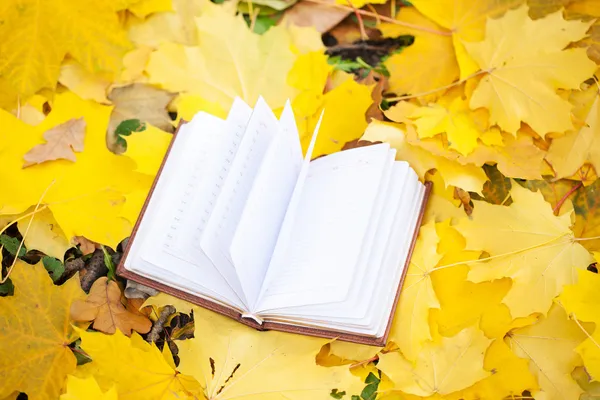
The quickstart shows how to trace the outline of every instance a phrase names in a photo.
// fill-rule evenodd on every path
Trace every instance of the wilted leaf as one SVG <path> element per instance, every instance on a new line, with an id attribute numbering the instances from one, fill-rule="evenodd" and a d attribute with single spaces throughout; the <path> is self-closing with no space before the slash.
<path id="1" fill-rule="evenodd" d="M 16 286 L 14 296 L 0 297 L 0 351 L 0 374 L 2 381 L 0 388 L 0 397 L 7 396 L 15 390 L 28 393 L 30 399 L 55 400 L 62 391 L 66 376 L 76 368 L 76 360 L 68 345 L 76 339 L 77 335 L 70 325 L 69 310 L 72 302 L 85 296 L 76 279 L 71 279 L 61 286 L 55 286 L 43 266 L 39 264 L 32 266 L 18 261 L 10 277 Z"/>
<path id="2" fill-rule="evenodd" d="M 23 167 L 54 160 L 63 159 L 69 160 L 75 162 L 76 158 L 74 152 L 82 152 L 84 148 L 84 138 L 86 126 L 86 121 L 82 118 L 72 119 L 45 132 L 43 137 L 48 143 L 39 144 L 33 148 L 23 156 L 25 162 Z"/>
<path id="3" fill-rule="evenodd" d="M 125 305 L 126 301 L 117 282 L 113 280 L 109 280 L 105 277 L 101 277 L 94 282 L 86 299 L 74 302 L 71 308 L 71 316 L 74 321 L 94 321 L 93 328 L 111 334 L 117 329 L 129 337 L 133 330 L 143 333 L 147 333 L 152 326 L 151 321 L 139 312 L 135 313 L 127 309 Z"/>

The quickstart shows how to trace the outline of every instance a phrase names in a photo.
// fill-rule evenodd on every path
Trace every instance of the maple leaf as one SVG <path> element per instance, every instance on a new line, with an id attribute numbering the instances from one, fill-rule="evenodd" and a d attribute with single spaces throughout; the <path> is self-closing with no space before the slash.
<path id="1" fill-rule="evenodd" d="M 584 49 L 563 49 L 568 43 L 581 39 L 590 25 L 579 21 L 565 21 L 560 12 L 555 13 L 538 20 L 531 20 L 527 14 L 527 8 L 523 6 L 518 9 L 506 13 L 503 18 L 489 21 L 486 28 L 486 39 L 478 43 L 466 43 L 466 48 L 485 74 L 473 92 L 470 102 L 471 108 L 486 107 L 490 112 L 490 123 L 497 124 L 504 130 L 510 133 L 516 133 L 522 121 L 527 123 L 535 131 L 542 136 L 550 132 L 564 132 L 572 128 L 570 103 L 562 98 L 556 93 L 556 89 L 578 89 L 581 83 L 592 75 L 597 66 L 587 56 Z M 551 120 L 545 115 L 552 115 Z"/>
<path id="2" fill-rule="evenodd" d="M 411 137 L 417 137 L 413 127 L 409 125 L 404 130 L 397 124 L 393 124 L 376 121 L 372 121 L 367 128 L 361 139 L 372 141 L 381 141 L 390 143 L 397 151 L 396 159 L 407 161 L 422 179 L 429 170 L 436 168 L 441 175 L 445 184 L 459 187 L 467 191 L 479 193 L 482 189 L 483 185 L 488 179 L 482 169 L 472 165 L 461 165 L 460 163 L 438 156 L 432 154 L 426 150 L 414 145 L 409 141 Z"/>
<path id="3" fill-rule="evenodd" d="M 478 69 L 476 64 L 465 50 L 465 43 L 481 41 L 485 36 L 486 19 L 498 17 L 508 10 L 522 3 L 522 0 L 483 0 L 474 2 L 469 0 L 441 0 L 434 2 L 427 0 L 416 0 L 411 2 L 421 13 L 452 33 L 452 42 L 457 61 L 460 67 L 460 78 L 464 79 Z"/>
<path id="4" fill-rule="evenodd" d="M 127 139 L 127 146 L 126 155 L 135 161 L 137 165 L 136 171 L 146 174 L 152 175 L 156 174 L 163 160 L 168 147 L 171 142 L 173 135 L 151 125 L 148 125 L 145 130 L 138 132 L 133 132 Z"/>
<path id="5" fill-rule="evenodd" d="M 0 9 L 0 19 L 4 22 L 0 27 L 0 37 L 6 38 L 0 44 L 0 73 L 25 99 L 44 87 L 54 89 L 60 70 L 60 64 L 67 52 L 90 72 L 101 71 L 116 72 L 120 66 L 122 56 L 129 46 L 125 33 L 119 24 L 115 10 L 110 2 L 95 2 L 91 4 L 66 0 L 60 0 L 49 2 L 40 2 L 32 0 L 12 0 L 4 3 Z"/>
<path id="6" fill-rule="evenodd" d="M 158 295 L 149 297 L 147 298 L 140 308 L 148 306 L 164 307 L 165 305 L 169 305 L 174 306 L 177 311 L 181 313 L 188 314 L 192 312 L 194 305 L 182 299 L 177 298 L 162 292 L 161 291 Z"/>
<path id="7" fill-rule="evenodd" d="M 78 368 L 79 372 L 75 374 L 82 378 L 93 376 L 105 391 L 115 386 L 120 398 L 134 400 L 158 399 L 156 400 L 178 399 L 178 393 L 199 394 L 200 386 L 192 377 L 181 374 L 177 371 L 172 363 L 172 358 L 167 346 L 166 355 L 162 354 L 154 343 L 146 343 L 135 331 L 130 339 L 118 330 L 112 335 L 107 335 L 97 332 L 91 332 L 81 331 L 81 348 L 91 357 L 93 361 Z"/>
<path id="8" fill-rule="evenodd" d="M 76 368 L 76 360 L 68 345 L 75 340 L 78 336 L 71 326 L 68 311 L 73 301 L 84 297 L 84 293 L 79 286 L 77 278 L 71 279 L 61 286 L 55 286 L 41 262 L 33 267 L 18 260 L 10 276 L 15 286 L 14 296 L 0 298 L 0 351 L 3 355 L 0 359 L 0 398 L 10 394 L 14 391 L 26 392 L 32 400 L 56 399 L 62 391 L 65 377 Z"/>
<path id="9" fill-rule="evenodd" d="M 491 374 L 483 369 L 484 355 L 491 342 L 481 331 L 474 327 L 471 327 L 463 330 L 451 338 L 442 338 L 439 344 L 428 342 L 419 354 L 415 364 L 408 361 L 398 352 L 393 352 L 381 354 L 377 367 L 388 376 L 395 384 L 396 389 L 419 396 L 429 396 L 434 394 L 445 395 L 468 387 Z"/>
<path id="10" fill-rule="evenodd" d="M 216 103 L 228 111 L 234 99 L 237 95 L 249 104 L 253 105 L 261 95 L 273 109 L 283 106 L 287 99 L 295 96 L 295 90 L 286 84 L 286 77 L 296 58 L 291 49 L 291 34 L 283 27 L 274 27 L 262 35 L 252 33 L 241 16 L 236 17 L 233 12 L 224 7 L 207 2 L 202 9 L 202 15 L 196 20 L 199 37 L 199 46 L 189 47 L 170 42 L 161 44 L 158 49 L 152 53 L 146 69 L 150 82 L 172 92 L 185 92 L 199 95 Z"/>
<path id="11" fill-rule="evenodd" d="M 72 119 L 45 132 L 44 137 L 47 143 L 37 145 L 23 156 L 25 162 L 24 167 L 48 161 L 60 159 L 65 159 L 75 162 L 76 158 L 74 152 L 82 152 L 84 148 L 84 139 L 86 123 L 82 117 L 78 119 Z"/>
<path id="12" fill-rule="evenodd" d="M 39 202 L 41 194 L 47 191 L 43 199 L 43 207 L 49 207 L 68 240 L 74 236 L 84 236 L 92 241 L 109 245 L 113 248 L 130 233 L 131 225 L 119 215 L 125 199 L 123 194 L 138 190 L 148 190 L 152 182 L 152 177 L 134 171 L 136 164 L 129 157 L 112 153 L 106 148 L 106 133 L 111 107 L 101 105 L 80 99 L 70 91 L 54 96 L 52 110 L 41 124 L 33 127 L 23 123 L 9 113 L 0 110 L 0 120 L 5 128 L 0 131 L 0 151 L 4 167 L 0 171 L 0 180 L 9 190 L 0 191 L 0 214 L 19 214 Z M 77 162 L 58 160 L 22 169 L 22 156 L 30 149 L 41 141 L 44 132 L 69 120 L 83 118 L 87 125 L 83 152 L 77 154 Z"/>
<path id="13" fill-rule="evenodd" d="M 554 399 L 577 399 L 582 391 L 570 375 L 574 368 L 579 365 L 581 361 L 578 354 L 572 350 L 585 338 L 585 333 L 573 322 L 568 320 L 567 316 L 560 306 L 554 305 L 546 317 L 533 325 L 511 331 L 506 337 L 505 341 L 516 355 L 529 361 L 529 367 L 531 371 L 537 378 L 541 391 L 533 393 L 535 398 Z"/>
<path id="14" fill-rule="evenodd" d="M 596 170 L 600 172 L 600 97 L 596 86 L 592 86 L 585 91 L 581 92 L 573 92 L 571 96 L 571 100 L 575 105 L 573 112 L 574 115 L 580 122 L 582 128 L 573 130 L 562 136 L 553 139 L 548 151 L 546 159 L 551 164 L 557 178 L 568 177 L 572 175 L 586 162 L 590 162 Z"/>
<path id="15" fill-rule="evenodd" d="M 410 28 L 400 24 L 382 23 L 379 28 L 384 37 L 397 37 L 403 35 L 410 35 L 414 36 L 413 44 L 405 48 L 398 54 L 393 54 L 385 61 L 385 65 L 390 73 L 389 84 L 389 91 L 401 94 L 417 94 L 430 91 L 450 84 L 458 77 L 459 71 L 452 43 L 451 33 L 425 17 L 414 8 L 402 7 L 396 16 L 396 20 L 419 27 L 422 29 Z M 442 91 L 420 98 L 424 101 L 434 101 Z"/>
<path id="16" fill-rule="evenodd" d="M 513 202 L 509 207 L 490 204 L 482 201 L 474 201 L 475 205 L 471 220 L 462 219 L 455 228 L 467 239 L 467 249 L 487 251 L 491 256 L 488 260 L 470 264 L 469 280 L 479 282 L 506 277 L 513 279 L 512 287 L 502 302 L 510 308 L 513 317 L 524 317 L 532 313 L 537 312 L 545 314 L 549 309 L 555 296 L 559 294 L 563 285 L 572 283 L 575 269 L 587 267 L 592 256 L 576 241 L 572 232 L 569 228 L 571 224 L 570 213 L 555 217 L 549 204 L 545 202 L 541 193 L 532 192 L 513 183 L 511 193 Z"/>
<path id="17" fill-rule="evenodd" d="M 60 396 L 60 400 L 117 400 L 118 398 L 116 388 L 113 387 L 107 391 L 103 392 L 93 377 L 90 377 L 83 379 L 70 375 L 67 378 L 66 392 Z"/>
<path id="18" fill-rule="evenodd" d="M 54 257 L 62 261 L 67 250 L 72 246 L 66 238 L 64 233 L 57 223 L 50 210 L 45 210 L 37 212 L 32 217 L 28 217 L 21 219 L 17 222 L 18 229 L 24 238 L 24 245 L 29 249 L 33 249 L 38 250 L 49 256 Z M 25 214 L 34 211 L 34 206 L 25 212 Z"/>
<path id="19" fill-rule="evenodd" d="M 135 1 L 126 8 L 139 18 L 144 18 L 151 14 L 160 12 L 171 11 L 173 8 L 171 0 L 143 0 L 139 1 Z"/>
<path id="20" fill-rule="evenodd" d="M 416 360 L 426 341 L 432 338 L 428 322 L 430 309 L 435 309 L 441 307 L 433 288 L 431 275 L 442 256 L 436 252 L 436 247 L 439 240 L 434 223 L 430 223 L 421 227 L 413 255 L 411 259 L 400 296 L 389 339 L 396 343 L 406 358 L 411 361 Z"/>
<path id="21" fill-rule="evenodd" d="M 94 321 L 93 328 L 106 333 L 113 334 L 117 328 L 126 335 L 130 336 L 133 330 L 142 333 L 148 333 L 152 326 L 151 321 L 146 317 L 138 312 L 127 309 L 124 303 L 125 299 L 119 286 L 116 282 L 105 277 L 100 277 L 93 284 L 90 290 L 88 297 L 84 300 L 75 301 L 71 307 L 71 318 L 75 321 Z"/>
<path id="22" fill-rule="evenodd" d="M 81 64 L 74 60 L 68 59 L 63 62 L 60 68 L 60 74 L 58 80 L 61 84 L 68 88 L 82 98 L 93 100 L 100 103 L 106 104 L 110 103 L 107 97 L 107 90 L 110 85 L 110 78 L 95 74 L 85 69 Z"/>
<path id="23" fill-rule="evenodd" d="M 565 286 L 557 301 L 561 303 L 572 318 L 582 321 L 591 322 L 595 323 L 594 335 L 590 336 L 582 343 L 577 347 L 576 351 L 581 355 L 587 370 L 593 379 L 600 380 L 600 348 L 598 344 L 600 340 L 600 296 L 598 290 L 600 283 L 600 276 L 589 271 L 581 270 L 578 273 L 578 280 L 576 284 Z"/>
<path id="24" fill-rule="evenodd" d="M 182 355 L 179 368 L 182 373 L 195 377 L 200 382 L 205 382 L 204 390 L 206 398 L 211 399 L 280 399 L 327 398 L 332 389 L 349 393 L 358 393 L 362 388 L 359 380 L 351 374 L 347 367 L 324 367 L 316 365 L 314 357 L 321 347 L 328 340 L 272 331 L 260 332 L 242 325 L 235 321 L 202 308 L 194 307 L 194 314 L 197 333 L 193 339 L 183 341 L 178 344 Z"/>

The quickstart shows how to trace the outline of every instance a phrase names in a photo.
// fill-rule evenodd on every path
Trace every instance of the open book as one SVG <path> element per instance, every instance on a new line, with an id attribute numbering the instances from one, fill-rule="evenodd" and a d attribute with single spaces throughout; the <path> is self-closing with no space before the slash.
<path id="1" fill-rule="evenodd" d="M 259 99 L 253 108 L 236 98 L 226 121 L 200 111 L 190 122 L 180 124 L 136 225 L 118 269 L 120 275 L 229 316 L 258 329 L 272 329 L 382 346 L 386 340 L 399 292 L 418 230 L 429 187 L 420 183 L 416 174 L 405 161 L 395 161 L 395 150 L 385 143 L 354 148 L 311 160 L 320 123 L 316 127 L 306 154 L 302 150 L 293 112 L 288 102 L 278 120 L 263 99 Z"/>

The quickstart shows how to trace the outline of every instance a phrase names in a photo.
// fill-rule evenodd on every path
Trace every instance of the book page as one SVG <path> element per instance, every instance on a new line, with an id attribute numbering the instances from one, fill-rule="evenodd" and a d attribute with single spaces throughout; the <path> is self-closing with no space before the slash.
<path id="1" fill-rule="evenodd" d="M 279 129 L 268 149 L 253 183 L 233 238 L 230 248 L 231 257 L 243 290 L 249 303 L 252 304 L 256 300 L 278 237 L 280 229 L 302 166 L 302 150 L 293 112 L 288 101 L 284 109 L 279 122 Z"/>
<path id="2" fill-rule="evenodd" d="M 387 168 L 391 167 L 388 156 L 389 144 L 379 144 L 336 153 L 312 162 L 303 188 L 296 218 L 291 229 L 290 240 L 283 244 L 282 255 L 276 264 L 271 263 L 257 307 L 258 312 L 274 309 L 342 300 L 352 280 L 377 197 L 380 184 Z"/>
<path id="3" fill-rule="evenodd" d="M 259 98 L 250 118 L 236 154 L 232 161 L 231 166 L 215 205 L 214 209 L 207 222 L 200 242 L 201 248 L 217 267 L 235 271 L 229 251 L 231 246 L 232 240 L 252 186 L 265 155 L 278 129 L 278 121 L 264 100 Z"/>

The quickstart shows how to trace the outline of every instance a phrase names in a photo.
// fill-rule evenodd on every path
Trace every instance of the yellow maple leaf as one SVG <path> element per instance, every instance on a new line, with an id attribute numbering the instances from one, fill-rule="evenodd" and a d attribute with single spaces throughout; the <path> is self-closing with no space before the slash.
<path id="1" fill-rule="evenodd" d="M 127 9 L 140 18 L 144 18 L 151 14 L 160 12 L 171 11 L 173 8 L 171 0 L 142 0 L 134 2 Z"/>
<path id="2" fill-rule="evenodd" d="M 553 139 L 548 151 L 546 158 L 552 166 L 557 178 L 568 177 L 572 175 L 586 162 L 590 162 L 595 167 L 596 171 L 600 171 L 600 98 L 597 87 L 594 85 L 582 92 L 573 92 L 572 96 L 572 101 L 575 105 L 573 113 L 580 122 L 581 126 L 580 129 L 576 129 L 564 135 Z"/>
<path id="3" fill-rule="evenodd" d="M 75 321 L 94 321 L 93 328 L 106 333 L 113 334 L 117 329 L 129 337 L 133 330 L 142 333 L 146 333 L 150 331 L 152 324 L 150 320 L 142 314 L 126 308 L 124 296 L 117 282 L 113 280 L 109 281 L 107 277 L 100 277 L 93 284 L 86 299 L 73 302 L 71 306 L 71 318 Z"/>
<path id="4" fill-rule="evenodd" d="M 125 154 L 135 161 L 137 165 L 136 171 L 146 174 L 154 176 L 157 172 L 163 160 L 168 147 L 171 142 L 173 135 L 163 131 L 160 129 L 148 124 L 145 130 L 138 132 L 133 132 L 127 139 L 127 150 Z"/>
<path id="5" fill-rule="evenodd" d="M 40 2 L 32 0 L 11 0 L 0 5 L 0 20 L 4 21 L 0 28 L 0 37 L 6 38 L 0 44 L 0 73 L 18 92 L 23 97 L 28 97 L 42 88 L 54 88 L 59 75 L 60 65 L 67 52 L 90 72 L 100 71 L 115 72 L 120 68 L 122 56 L 130 45 L 120 24 L 111 2 L 95 2 L 91 4 L 66 0 L 60 0 L 49 2 Z"/>
<path id="6" fill-rule="evenodd" d="M 567 399 L 577 399 L 582 391 L 570 375 L 574 368 L 581 363 L 580 356 L 573 350 L 585 338 L 585 334 L 573 321 L 569 321 L 564 311 L 560 306 L 554 305 L 546 317 L 533 325 L 511 331 L 504 340 L 514 353 L 521 358 L 529 360 L 529 367 L 531 371 L 537 378 L 541 391 L 532 393 L 536 397 L 550 400 Z"/>
<path id="7" fill-rule="evenodd" d="M 410 143 L 410 138 L 416 138 L 416 134 L 412 126 L 407 126 L 403 130 L 399 124 L 393 124 L 377 121 L 372 121 L 367 128 L 361 139 L 372 141 L 380 141 L 389 142 L 397 151 L 396 159 L 408 161 L 411 166 L 422 179 L 428 171 L 435 168 L 442 177 L 445 184 L 459 187 L 467 191 L 480 193 L 484 184 L 488 179 L 484 172 L 481 168 L 471 165 L 462 165 L 455 161 L 449 160 L 444 157 L 434 155 L 429 152 Z"/>
<path id="8" fill-rule="evenodd" d="M 395 388 L 403 392 L 419 396 L 428 396 L 436 394 L 445 395 L 468 387 L 492 373 L 483 369 L 484 355 L 492 340 L 487 338 L 475 326 L 463 330 L 451 338 L 442 338 L 440 343 L 428 342 L 424 348 L 419 353 L 415 364 L 408 361 L 398 352 L 392 352 L 380 355 L 380 359 L 377 367 L 389 377 L 396 384 Z"/>
<path id="9" fill-rule="evenodd" d="M 200 385 L 192 377 L 184 375 L 174 369 L 154 343 L 147 343 L 135 332 L 130 339 L 117 330 L 112 336 L 97 332 L 80 331 L 82 341 L 81 348 L 91 357 L 93 361 L 78 368 L 80 377 L 85 378 L 91 376 L 95 378 L 103 390 L 107 390 L 115 385 L 120 398 L 134 400 L 158 399 L 156 400 L 177 399 L 180 392 L 194 395 L 199 393 Z"/>
<path id="10" fill-rule="evenodd" d="M 483 201 L 474 201 L 475 205 L 472 218 L 460 220 L 455 228 L 467 239 L 467 249 L 488 251 L 491 257 L 472 264 L 468 277 L 472 282 L 480 282 L 507 277 L 512 279 L 513 285 L 502 301 L 509 307 L 513 317 L 525 317 L 534 312 L 545 313 L 549 310 L 553 298 L 560 293 L 563 285 L 573 283 L 575 269 L 587 267 L 591 259 L 590 255 L 575 239 L 573 233 L 569 228 L 571 224 L 570 213 L 555 216 L 551 207 L 539 192 L 532 192 L 513 182 L 511 193 L 513 203 L 509 206 L 494 205 Z"/>
<path id="11" fill-rule="evenodd" d="M 260 332 L 244 326 L 235 321 L 202 308 L 194 307 L 194 314 L 197 333 L 193 339 L 183 341 L 178 344 L 181 356 L 179 371 L 194 377 L 204 385 L 204 394 L 207 399 L 221 400 L 238 398 L 267 400 L 284 398 L 288 399 L 327 398 L 333 389 L 350 393 L 359 393 L 364 385 L 352 375 L 347 367 L 324 367 L 316 365 L 315 356 L 321 347 L 328 340 L 272 331 Z"/>
<path id="12" fill-rule="evenodd" d="M 117 389 L 113 387 L 107 391 L 103 392 L 93 377 L 90 377 L 83 379 L 70 375 L 67 378 L 66 392 L 60 396 L 60 400 L 118 400 Z"/>
<path id="13" fill-rule="evenodd" d="M 71 326 L 68 311 L 73 301 L 85 297 L 77 278 L 71 279 L 61 286 L 55 286 L 42 264 L 32 266 L 18 260 L 10 276 L 15 286 L 14 296 L 0 298 L 0 351 L 3 355 L 0 359 L 0 399 L 16 391 L 26 392 L 32 400 L 56 399 L 62 390 L 66 376 L 76 368 L 76 358 L 68 347 L 78 336 Z"/>
<path id="14" fill-rule="evenodd" d="M 522 0 L 482 0 L 474 2 L 470 0 L 440 0 L 436 1 L 426 0 L 415 0 L 411 2 L 421 13 L 452 33 L 452 41 L 457 60 L 460 67 L 460 78 L 464 79 L 478 69 L 476 65 L 464 48 L 465 42 L 475 42 L 483 40 L 485 36 L 486 19 L 498 17 L 511 8 L 522 3 Z"/>
<path id="15" fill-rule="evenodd" d="M 581 83 L 592 76 L 596 66 L 587 56 L 584 49 L 571 49 L 563 50 L 568 43 L 581 39 L 591 24 L 578 21 L 565 21 L 560 11 L 538 20 L 531 20 L 527 14 L 527 7 L 523 6 L 518 9 L 509 11 L 501 18 L 489 21 L 486 27 L 486 39 L 478 43 L 465 43 L 467 50 L 480 67 L 484 75 L 473 92 L 470 102 L 471 108 L 486 107 L 490 112 L 490 123 L 499 125 L 505 132 L 516 133 L 522 121 L 526 123 L 541 136 L 551 132 L 564 132 L 572 128 L 570 103 L 556 93 L 556 89 L 578 89 Z"/>
<path id="16" fill-rule="evenodd" d="M 93 100 L 100 103 L 106 104 L 110 103 L 107 97 L 107 90 L 110 84 L 110 78 L 99 74 L 95 74 L 87 70 L 77 61 L 70 59 L 64 61 L 61 66 L 58 81 L 63 85 L 68 88 L 82 98 Z"/>
<path id="17" fill-rule="evenodd" d="M 600 295 L 597 290 L 600 284 L 600 276 L 589 271 L 579 270 L 577 284 L 565 286 L 562 293 L 557 299 L 564 307 L 567 312 L 575 319 L 588 322 L 594 322 L 596 326 L 593 335 L 587 338 L 576 350 L 581 355 L 588 373 L 596 380 L 600 380 L 600 348 L 598 344 L 600 341 Z"/>
<path id="18" fill-rule="evenodd" d="M 0 110 L 0 119 L 5 128 L 0 133 L 0 152 L 4 165 L 0 172 L 0 179 L 6 187 L 11 189 L 0 192 L 0 214 L 19 214 L 31 206 L 37 204 L 42 194 L 47 189 L 46 195 L 43 199 L 43 206 L 49 207 L 68 240 L 74 236 L 84 236 L 93 241 L 114 247 L 130 233 L 131 225 L 119 216 L 124 199 L 123 193 L 150 188 L 152 176 L 135 172 L 136 163 L 127 156 L 117 156 L 106 148 L 106 133 L 111 107 L 80 99 L 70 92 L 55 95 L 52 112 L 39 125 L 32 127 L 21 122 L 10 114 Z M 56 160 L 22 169 L 22 156 L 33 147 L 42 142 L 43 132 L 69 120 L 83 118 L 87 126 L 84 141 L 84 150 L 77 154 L 77 161 Z"/>
<path id="19" fill-rule="evenodd" d="M 413 255 L 407 271 L 390 334 L 389 340 L 394 341 L 408 360 L 413 361 L 417 359 L 426 341 L 432 339 L 429 322 L 429 309 L 438 309 L 440 305 L 432 285 L 432 272 L 442 256 L 436 252 L 436 247 L 439 240 L 434 223 L 430 223 L 421 227 Z"/>
<path id="20" fill-rule="evenodd" d="M 229 110 L 234 98 L 239 96 L 250 105 L 254 105 L 259 96 L 263 97 L 272 108 L 282 107 L 287 99 L 294 97 L 296 91 L 286 84 L 287 73 L 291 68 L 296 58 L 291 49 L 291 34 L 282 26 L 272 28 L 263 35 L 252 33 L 241 16 L 236 16 L 227 8 L 208 2 L 203 8 L 201 16 L 196 20 L 199 34 L 199 45 L 191 47 L 173 43 L 164 43 L 151 55 L 146 70 L 149 76 L 149 81 L 173 92 L 186 92 L 199 95 L 218 104 L 225 110 Z"/>
<path id="21" fill-rule="evenodd" d="M 417 94 L 430 91 L 447 85 L 458 79 L 459 71 L 452 42 L 451 32 L 447 31 L 431 20 L 422 15 L 416 8 L 408 7 L 402 7 L 396 16 L 396 20 L 421 28 L 420 29 L 408 27 L 403 25 L 388 23 L 382 23 L 379 27 L 385 37 L 397 37 L 403 35 L 414 35 L 414 43 L 397 54 L 393 54 L 385 61 L 385 65 L 390 73 L 389 84 L 389 91 L 400 94 Z M 440 91 L 420 99 L 428 101 L 434 100 L 444 92 Z"/>
<path id="22" fill-rule="evenodd" d="M 18 228 L 24 239 L 24 245 L 29 249 L 33 249 L 38 250 L 49 256 L 54 257 L 62 261 L 66 252 L 69 248 L 73 247 L 66 238 L 64 233 L 56 221 L 51 211 L 47 209 L 35 213 L 33 217 L 27 217 L 18 221 Z M 25 212 L 34 212 L 34 207 L 32 207 Z M 24 234 L 27 230 L 27 235 Z"/>

